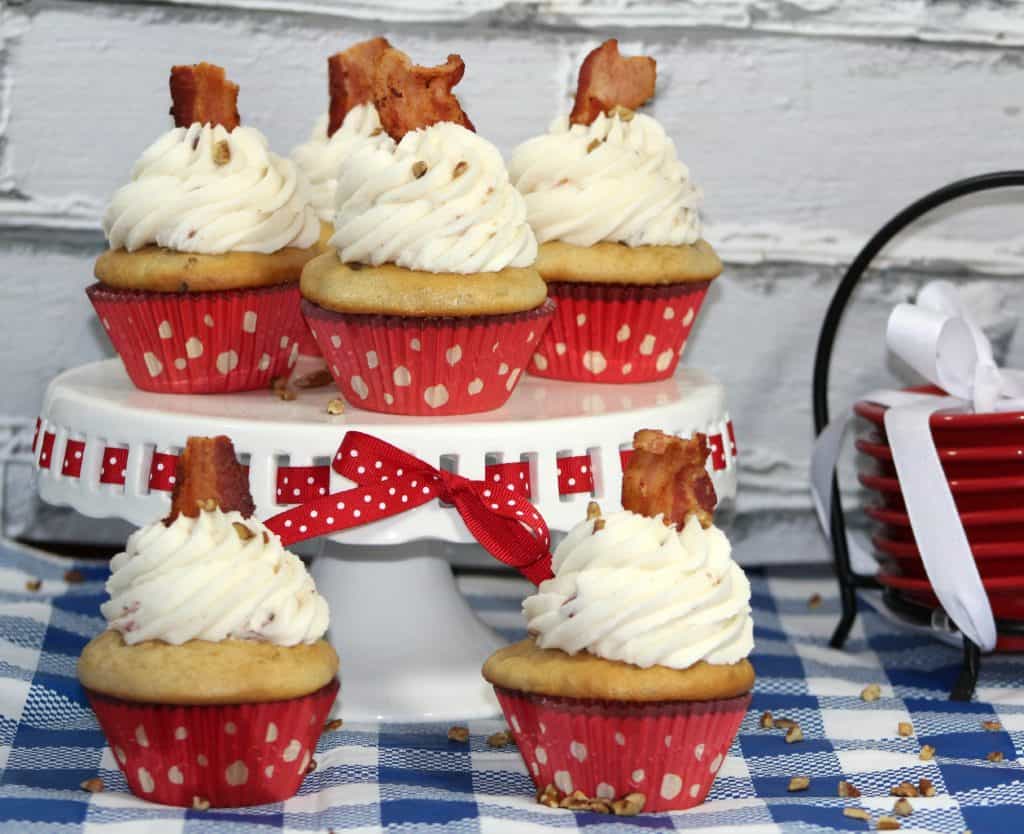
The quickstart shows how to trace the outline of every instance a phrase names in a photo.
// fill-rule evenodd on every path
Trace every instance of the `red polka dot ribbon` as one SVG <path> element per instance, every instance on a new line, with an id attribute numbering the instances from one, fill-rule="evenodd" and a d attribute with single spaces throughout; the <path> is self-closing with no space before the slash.
<path id="1" fill-rule="evenodd" d="M 535 585 L 552 576 L 549 531 L 543 519 L 523 493 L 510 490 L 499 482 L 473 481 L 457 474 L 439 470 L 378 438 L 360 432 L 348 431 L 331 465 L 334 471 L 357 484 L 354 488 L 311 500 L 275 516 L 265 522 L 268 528 L 279 535 L 285 545 L 306 539 L 348 529 L 395 515 L 437 499 L 455 508 L 476 540 L 499 561 L 515 568 Z"/>

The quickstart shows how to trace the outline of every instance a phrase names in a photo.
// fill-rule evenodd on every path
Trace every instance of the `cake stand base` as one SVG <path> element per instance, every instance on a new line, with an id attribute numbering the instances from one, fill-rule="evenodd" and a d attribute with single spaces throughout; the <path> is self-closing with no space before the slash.
<path id="1" fill-rule="evenodd" d="M 458 589 L 446 559 L 429 555 L 430 543 L 424 542 L 388 547 L 358 547 L 327 542 L 324 554 L 315 560 L 311 572 L 331 608 L 330 640 L 342 658 L 340 705 L 334 710 L 348 722 L 460 721 L 496 716 L 500 711 L 491 688 L 480 675 L 484 660 L 505 642 L 477 618 Z"/>

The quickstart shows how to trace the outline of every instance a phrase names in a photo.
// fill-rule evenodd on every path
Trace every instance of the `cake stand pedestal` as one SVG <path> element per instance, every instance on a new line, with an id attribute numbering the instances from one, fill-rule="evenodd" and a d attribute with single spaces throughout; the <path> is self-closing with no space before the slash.
<path id="1" fill-rule="evenodd" d="M 699 371 L 686 370 L 663 382 L 624 386 L 579 385 L 526 376 L 503 409 L 474 416 L 429 418 L 388 415 L 348 408 L 343 415 L 328 415 L 325 404 L 337 395 L 333 388 L 304 390 L 295 401 L 285 402 L 264 391 L 208 396 L 159 395 L 135 390 L 117 359 L 68 370 L 49 385 L 34 446 L 42 499 L 96 517 L 119 517 L 141 527 L 167 513 L 176 457 L 190 435 L 227 434 L 248 469 L 257 517 L 265 519 L 297 503 L 354 486 L 328 466 L 349 429 L 370 433 L 437 467 L 477 480 L 493 480 L 525 491 L 557 536 L 584 518 L 587 501 L 599 500 L 606 510 L 619 509 L 623 457 L 637 429 L 651 426 L 686 437 L 698 431 L 709 435 L 713 453 L 709 465 L 720 501 L 735 497 L 736 460 L 723 387 Z M 448 544 L 473 542 L 454 508 L 434 502 L 389 518 L 330 536 L 311 570 L 331 608 L 329 636 L 342 658 L 342 702 L 346 721 L 462 720 L 498 714 L 498 707 L 479 673 L 484 659 L 503 641 L 474 615 L 457 588 L 449 566 Z M 496 564 L 479 546 L 480 564 Z"/>

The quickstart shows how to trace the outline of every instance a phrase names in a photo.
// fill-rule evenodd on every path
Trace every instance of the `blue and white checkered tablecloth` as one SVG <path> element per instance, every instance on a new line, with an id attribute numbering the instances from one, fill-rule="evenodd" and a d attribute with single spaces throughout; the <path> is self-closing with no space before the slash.
<path id="1" fill-rule="evenodd" d="M 654 829 L 759 833 L 867 830 L 867 823 L 843 816 L 843 808 L 854 804 L 871 811 L 874 819 L 893 808 L 890 788 L 903 780 L 931 779 L 938 792 L 933 798 L 912 798 L 913 814 L 902 819 L 902 830 L 1012 834 L 1024 830 L 1024 771 L 1018 758 L 1024 753 L 1024 659 L 1005 655 L 985 659 L 976 702 L 965 705 L 945 699 L 959 665 L 959 652 L 929 638 L 905 633 L 865 604 L 845 652 L 828 649 L 827 640 L 839 608 L 830 579 L 795 579 L 769 573 L 752 575 L 758 677 L 752 707 L 705 804 L 689 812 L 621 818 L 540 807 L 515 747 L 491 749 L 484 740 L 505 725 L 499 720 L 469 722 L 470 743 L 449 742 L 446 724 L 350 725 L 321 737 L 316 768 L 293 800 L 261 808 L 202 812 L 151 805 L 130 795 L 75 678 L 75 662 L 85 643 L 104 626 L 97 609 L 103 597 L 104 566 L 72 563 L 5 543 L 0 546 L 0 830 L 15 832 L 170 833 L 444 831 L 501 834 L 584 830 L 600 834 Z M 461 586 L 483 617 L 510 640 L 523 635 L 518 603 L 527 585 L 515 579 L 464 578 Z M 786 745 L 782 732 L 759 729 L 758 716 L 765 710 L 800 721 L 805 741 Z M 837 798 L 837 782 L 848 779 L 864 793 L 860 800 Z M 83 780 L 98 775 L 105 781 L 106 791 L 89 795 L 78 787 Z M 799 794 L 786 791 L 790 776 L 808 775 L 811 788 Z M 871 682 L 881 684 L 882 698 L 863 702 L 858 693 Z M 69 567 L 79 568 L 86 581 L 68 585 L 62 578 Z M 900 721 L 912 722 L 916 736 L 900 737 L 896 729 Z M 917 757 L 923 743 L 937 750 L 931 762 Z M 983 730 L 984 720 L 1001 721 L 1001 731 Z M 824 599 L 818 608 L 807 605 L 815 592 Z M 25 583 L 38 577 L 42 587 L 30 592 Z M 1002 763 L 985 759 L 994 750 L 1004 754 Z"/>

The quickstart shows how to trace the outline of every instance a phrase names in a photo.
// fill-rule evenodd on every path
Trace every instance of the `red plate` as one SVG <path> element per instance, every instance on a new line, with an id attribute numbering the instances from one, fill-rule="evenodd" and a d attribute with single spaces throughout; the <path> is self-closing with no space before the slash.
<path id="1" fill-rule="evenodd" d="M 950 485 L 956 506 L 961 513 L 991 510 L 1008 510 L 1024 507 L 1024 479 L 1004 478 L 986 481 L 979 479 L 962 479 L 954 481 Z M 859 481 L 870 491 L 876 494 L 882 505 L 886 508 L 905 512 L 905 503 L 896 478 L 887 478 L 859 473 Z M 974 487 L 975 483 L 987 488 Z M 969 485 L 967 489 L 962 488 L 965 483 Z"/>
<path id="2" fill-rule="evenodd" d="M 1016 508 L 1005 510 L 984 510 L 972 512 L 961 512 L 960 517 L 964 526 L 969 532 L 980 528 L 1024 525 L 1024 510 L 1019 504 Z M 864 511 L 869 517 L 886 525 L 891 526 L 910 527 L 910 521 L 908 515 L 904 512 L 896 509 L 873 506 L 865 506 Z"/>
<path id="3" fill-rule="evenodd" d="M 1012 577 L 995 577 L 982 580 L 989 597 L 993 612 L 997 618 L 1020 619 L 1024 618 L 1024 578 Z M 905 592 L 908 597 L 931 607 L 938 607 L 938 600 L 931 591 L 931 586 L 927 579 L 898 575 L 892 566 L 883 565 L 875 576 L 881 584 Z"/>
<path id="4" fill-rule="evenodd" d="M 982 578 L 1011 577 L 1024 578 L 1024 542 L 1016 545 L 1010 545 L 1003 543 L 978 545 L 972 548 L 972 553 Z M 901 575 L 923 579 L 927 577 L 920 555 L 914 543 L 894 541 L 876 535 L 871 539 L 876 551 L 876 557 L 880 562 L 889 561 L 898 567 L 898 571 Z M 998 552 L 1010 550 L 1009 556 Z M 997 552 L 993 555 L 992 548 Z"/>
<path id="5" fill-rule="evenodd" d="M 991 448 L 985 447 L 961 448 L 939 450 L 940 461 L 948 479 L 964 479 L 1019 478 L 1024 477 L 1024 447 L 1012 446 Z M 856 442 L 857 449 L 877 462 L 876 474 L 886 477 L 895 477 L 895 468 L 892 462 L 892 453 L 888 445 L 859 438 Z"/>
<path id="6" fill-rule="evenodd" d="M 976 414 L 953 413 L 941 410 L 931 417 L 930 424 L 937 447 L 958 446 L 1024 445 L 1024 412 L 986 413 Z M 875 424 L 884 432 L 884 414 L 887 407 L 867 401 L 860 401 L 853 406 L 855 413 Z M 913 392 L 942 394 L 942 390 L 931 386 L 919 386 L 905 390 Z"/>

